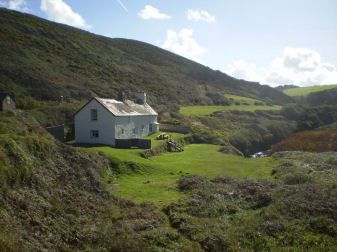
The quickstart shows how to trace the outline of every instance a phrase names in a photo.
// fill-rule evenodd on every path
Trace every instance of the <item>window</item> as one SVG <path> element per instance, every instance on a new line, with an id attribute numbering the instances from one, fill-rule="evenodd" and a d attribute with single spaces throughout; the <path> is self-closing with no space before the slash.
<path id="1" fill-rule="evenodd" d="M 153 129 L 152 124 L 149 124 L 149 130 L 151 133 Z"/>
<path id="2" fill-rule="evenodd" d="M 91 109 L 91 121 L 97 121 L 98 117 L 97 109 Z"/>
<path id="3" fill-rule="evenodd" d="M 124 129 L 121 129 L 121 134 L 124 134 Z"/>
<path id="4" fill-rule="evenodd" d="M 99 131 L 97 130 L 91 130 L 90 133 L 90 137 L 93 138 L 99 138 Z"/>
<path id="5" fill-rule="evenodd" d="M 134 133 L 132 134 L 136 134 L 136 128 L 133 128 L 132 132 Z"/>

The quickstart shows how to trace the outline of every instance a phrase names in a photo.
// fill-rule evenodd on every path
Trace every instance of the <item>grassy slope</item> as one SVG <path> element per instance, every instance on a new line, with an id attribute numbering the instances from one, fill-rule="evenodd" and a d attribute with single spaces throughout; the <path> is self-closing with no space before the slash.
<path id="1" fill-rule="evenodd" d="M 236 101 L 242 102 L 246 102 L 250 104 L 253 104 L 255 102 L 260 102 L 261 100 L 254 99 L 249 97 L 241 96 L 229 94 L 224 94 L 225 97 L 231 100 Z"/>
<path id="2" fill-rule="evenodd" d="M 294 97 L 295 96 L 306 96 L 312 93 L 319 92 L 325 90 L 336 88 L 337 88 L 337 84 L 333 84 L 335 85 L 328 85 L 316 86 L 304 87 L 294 88 L 284 89 L 283 91 L 286 95 Z"/>
<path id="3" fill-rule="evenodd" d="M 142 165 L 144 169 L 134 173 L 127 174 L 123 174 L 113 182 L 119 184 L 120 188 L 116 195 L 139 202 L 153 202 L 158 205 L 162 206 L 170 202 L 175 201 L 183 195 L 178 192 L 176 184 L 180 177 L 189 174 L 196 174 L 210 177 L 211 178 L 222 175 L 232 176 L 239 178 L 270 178 L 271 170 L 274 165 L 273 160 L 269 158 L 261 159 L 246 159 L 241 157 L 223 154 L 218 151 L 219 146 L 206 144 L 193 144 L 185 147 L 185 151 L 180 153 L 167 153 L 147 159 L 141 158 L 138 154 L 136 150 L 120 150 L 108 147 L 97 147 L 89 148 L 90 151 L 99 151 L 104 153 L 111 157 L 117 158 L 123 161 L 132 161 Z M 147 181 L 151 181 L 148 183 L 143 183 Z"/>
<path id="4" fill-rule="evenodd" d="M 233 111 L 247 111 L 268 110 L 281 110 L 282 107 L 277 105 L 273 106 L 267 106 L 261 105 L 263 106 L 253 105 L 231 105 L 227 106 L 184 106 L 180 108 L 180 113 L 187 116 L 205 116 L 210 115 L 215 112 L 228 110 Z"/>
<path id="5" fill-rule="evenodd" d="M 229 99 L 232 103 L 231 105 L 227 106 L 212 105 L 210 106 L 202 105 L 204 106 L 182 106 L 180 109 L 180 113 L 187 116 L 206 116 L 210 115 L 215 112 L 228 110 L 231 111 L 245 111 L 268 110 L 281 110 L 281 106 L 254 105 L 255 102 L 259 102 L 263 104 L 263 101 L 244 96 L 242 96 L 230 94 L 225 93 L 224 96 Z M 242 103 L 239 105 L 234 103 L 237 102 Z"/>
<path id="6" fill-rule="evenodd" d="M 0 9 L 0 45 L 1 49 L 0 74 L 0 88 L 15 92 L 19 100 L 29 95 L 39 99 L 59 99 L 60 95 L 77 99 L 86 99 L 94 95 L 109 97 L 114 97 L 121 88 L 131 94 L 140 90 L 147 91 L 152 104 L 160 105 L 185 104 L 197 103 L 196 99 L 206 99 L 205 92 L 222 92 L 227 90 L 233 93 L 266 99 L 282 104 L 292 100 L 282 93 L 267 86 L 235 79 L 223 73 L 216 71 L 154 46 L 137 41 L 122 39 L 113 39 L 95 35 L 67 26 L 53 23 L 33 16 L 3 9 Z"/>

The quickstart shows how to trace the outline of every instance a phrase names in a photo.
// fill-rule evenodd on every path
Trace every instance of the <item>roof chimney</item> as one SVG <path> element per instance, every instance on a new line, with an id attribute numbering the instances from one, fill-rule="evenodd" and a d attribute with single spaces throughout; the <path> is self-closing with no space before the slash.
<path id="1" fill-rule="evenodd" d="M 126 99 L 127 98 L 125 92 L 121 90 L 118 92 L 118 97 L 116 98 L 120 101 L 124 102 Z"/>
<path id="2" fill-rule="evenodd" d="M 139 93 L 137 94 L 137 98 L 136 103 L 140 104 L 142 105 L 147 104 L 147 100 L 146 93 L 144 92 Z"/>

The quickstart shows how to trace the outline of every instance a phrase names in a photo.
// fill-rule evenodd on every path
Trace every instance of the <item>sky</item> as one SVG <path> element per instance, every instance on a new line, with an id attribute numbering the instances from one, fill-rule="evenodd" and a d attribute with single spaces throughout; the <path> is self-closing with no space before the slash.
<path id="1" fill-rule="evenodd" d="M 11 9 L 32 14 L 49 20 L 70 25 L 93 33 L 115 38 L 126 38 L 140 40 L 157 46 L 238 78 L 274 86 L 288 84 L 303 86 L 331 84 L 337 84 L 337 0 L 207 0 L 98 0 L 0 0 L 0 6 Z"/>

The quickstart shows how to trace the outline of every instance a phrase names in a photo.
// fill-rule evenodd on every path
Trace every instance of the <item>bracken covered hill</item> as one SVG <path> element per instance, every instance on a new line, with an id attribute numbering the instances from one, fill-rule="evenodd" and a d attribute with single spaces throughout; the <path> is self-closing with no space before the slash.
<path id="1" fill-rule="evenodd" d="M 61 95 L 79 100 L 95 95 L 104 97 L 115 96 L 119 90 L 123 89 L 131 94 L 137 91 L 145 91 L 149 93 L 153 104 L 195 104 L 209 102 L 209 98 L 205 95 L 210 92 L 217 93 L 226 91 L 236 94 L 259 98 L 273 103 L 282 104 L 290 102 L 291 98 L 276 90 L 256 83 L 239 80 L 154 46 L 138 41 L 122 39 L 112 39 L 87 32 L 67 26 L 50 22 L 34 16 L 4 9 L 0 9 L 0 89 L 16 92 L 17 98 L 31 96 L 37 99 L 50 100 L 58 99 Z"/>

